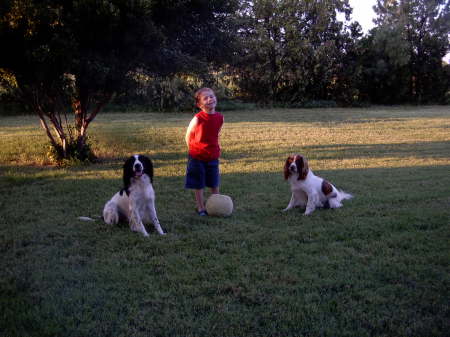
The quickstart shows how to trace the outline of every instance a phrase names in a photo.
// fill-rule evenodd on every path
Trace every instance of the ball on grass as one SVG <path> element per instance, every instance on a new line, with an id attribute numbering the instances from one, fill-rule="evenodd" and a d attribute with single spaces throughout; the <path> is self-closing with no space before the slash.
<path id="1" fill-rule="evenodd" d="M 229 196 L 220 194 L 213 194 L 207 199 L 206 206 L 206 210 L 209 215 L 214 216 L 230 216 L 233 211 L 233 204 L 232 200 Z"/>

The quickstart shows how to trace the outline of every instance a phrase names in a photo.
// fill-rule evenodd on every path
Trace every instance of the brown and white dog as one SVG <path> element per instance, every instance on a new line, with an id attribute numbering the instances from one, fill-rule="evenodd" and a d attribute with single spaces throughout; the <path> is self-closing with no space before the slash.
<path id="1" fill-rule="evenodd" d="M 306 158 L 297 154 L 287 158 L 284 168 L 284 177 L 290 184 L 292 195 L 288 206 L 282 211 L 286 211 L 297 206 L 306 207 L 304 215 L 310 215 L 317 207 L 330 208 L 337 208 L 342 207 L 342 200 L 349 199 L 353 197 L 352 195 L 340 190 L 324 179 L 315 175 L 309 168 Z"/>

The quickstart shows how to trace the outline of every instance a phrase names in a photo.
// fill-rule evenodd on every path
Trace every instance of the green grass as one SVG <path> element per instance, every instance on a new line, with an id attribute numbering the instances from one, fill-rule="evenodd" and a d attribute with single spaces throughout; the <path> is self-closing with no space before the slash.
<path id="1" fill-rule="evenodd" d="M 99 115 L 89 130 L 95 150 L 102 160 L 99 164 L 58 169 L 48 165 L 45 157 L 47 142 L 35 116 L 5 117 L 0 118 L 0 336 L 447 336 L 450 329 L 450 114 L 448 107 L 368 108 L 366 109 L 261 110 L 226 112 L 222 134 L 222 192 L 233 197 L 236 209 L 230 218 L 201 218 L 195 215 L 193 194 L 183 188 L 186 157 L 184 134 L 191 114 L 107 113 Z M 124 158 L 138 152 L 151 156 L 155 165 L 155 185 L 159 218 L 168 235 L 160 237 L 152 229 L 150 238 L 133 233 L 125 226 L 107 226 L 100 221 L 82 222 L 76 217 L 99 215 L 105 202 L 121 187 L 121 167 Z M 318 210 L 308 217 L 302 216 L 300 208 L 282 214 L 290 198 L 289 188 L 282 176 L 284 161 L 291 152 L 305 154 L 313 171 L 356 196 L 339 210 Z"/>

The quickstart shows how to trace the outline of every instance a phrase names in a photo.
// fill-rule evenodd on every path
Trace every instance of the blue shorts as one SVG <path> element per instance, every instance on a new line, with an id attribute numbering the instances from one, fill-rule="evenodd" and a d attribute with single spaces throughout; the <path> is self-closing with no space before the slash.
<path id="1" fill-rule="evenodd" d="M 207 162 L 195 159 L 190 156 L 189 155 L 188 160 L 186 174 L 185 188 L 190 189 L 202 189 L 206 187 L 213 188 L 218 187 L 220 183 L 219 166 L 219 161 L 218 159 Z"/>

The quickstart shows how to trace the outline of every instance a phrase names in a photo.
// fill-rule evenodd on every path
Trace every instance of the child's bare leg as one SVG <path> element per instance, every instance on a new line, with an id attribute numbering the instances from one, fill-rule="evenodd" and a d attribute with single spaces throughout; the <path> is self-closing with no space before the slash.
<path id="1" fill-rule="evenodd" d="M 204 200 L 203 189 L 196 189 L 195 192 L 196 206 L 198 211 L 202 211 L 205 210 L 205 205 Z"/>
<path id="2" fill-rule="evenodd" d="M 211 188 L 211 193 L 214 194 L 219 194 L 219 187 L 215 187 Z"/>

